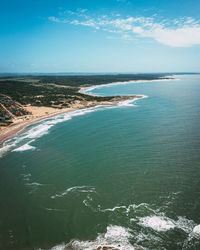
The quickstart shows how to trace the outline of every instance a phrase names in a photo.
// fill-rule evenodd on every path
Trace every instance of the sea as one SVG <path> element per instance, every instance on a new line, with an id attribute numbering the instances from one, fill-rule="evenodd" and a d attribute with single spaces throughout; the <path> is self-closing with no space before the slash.
<path id="1" fill-rule="evenodd" d="M 144 97 L 135 101 L 121 102 L 114 106 L 100 106 L 73 111 L 44 120 L 28 127 L 5 142 L 0 152 L 0 249 L 7 250 L 50 249 L 54 250 L 63 249 L 100 249 L 106 246 L 121 250 L 142 249 L 193 250 L 200 249 L 200 75 L 196 74 L 191 75 L 174 75 L 174 79 L 155 81 L 137 82 L 94 87 L 84 91 L 92 94 L 105 96 L 122 95 L 144 95 Z"/>

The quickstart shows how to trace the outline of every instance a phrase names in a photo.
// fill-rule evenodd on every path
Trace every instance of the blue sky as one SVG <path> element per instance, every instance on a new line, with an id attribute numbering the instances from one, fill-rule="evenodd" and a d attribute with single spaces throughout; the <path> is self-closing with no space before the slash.
<path id="1" fill-rule="evenodd" d="M 200 66 L 200 0 L 103 0 L 99 1 L 55 0 L 1 0 L 0 6 L 0 72 L 186 72 L 199 72 Z"/>

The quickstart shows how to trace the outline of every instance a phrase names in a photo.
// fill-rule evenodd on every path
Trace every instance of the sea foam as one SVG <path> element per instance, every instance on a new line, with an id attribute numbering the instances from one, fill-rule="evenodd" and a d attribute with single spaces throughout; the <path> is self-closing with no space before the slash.
<path id="1" fill-rule="evenodd" d="M 26 128 L 26 131 L 19 135 L 11 139 L 6 140 L 4 143 L 2 148 L 0 148 L 0 157 L 1 157 L 7 152 L 11 150 L 17 152 L 19 152 L 27 150 L 32 150 L 36 149 L 34 147 L 29 145 L 30 143 L 31 142 L 26 142 L 30 139 L 32 139 L 31 143 L 32 142 L 41 137 L 48 134 L 51 128 L 57 124 L 71 119 L 74 117 L 79 116 L 96 111 L 105 109 L 104 108 L 104 107 L 97 106 L 97 107 L 82 109 L 61 114 L 51 118 L 46 119 L 37 123 Z M 25 144 L 21 146 L 21 145 L 24 140 Z"/>
<path id="2" fill-rule="evenodd" d="M 32 146 L 27 143 L 28 144 L 24 144 L 24 145 L 13 150 L 13 152 L 20 152 L 30 150 L 34 150 L 37 148 L 33 146 Z"/>
<path id="3" fill-rule="evenodd" d="M 33 125 L 30 125 L 30 127 L 27 127 L 25 132 L 11 139 L 5 141 L 2 148 L 0 148 L 0 157 L 1 157 L 7 152 L 11 150 L 13 151 L 15 152 L 19 152 L 28 150 L 32 150 L 36 149 L 28 144 L 27 141 L 29 139 L 35 140 L 49 133 L 50 129 L 57 124 L 72 119 L 73 117 L 80 116 L 93 112 L 123 106 L 134 106 L 133 102 L 141 98 L 134 98 L 130 100 L 125 100 L 121 102 L 118 102 L 117 105 L 113 106 L 103 105 L 98 105 L 94 107 L 81 109 L 57 115 L 51 118 L 48 118 Z M 26 144 L 23 145 L 19 147 L 18 144 L 21 144 L 22 140 L 26 142 Z M 90 91 L 95 88 L 97 87 L 95 86 L 94 86 L 90 88 Z M 148 96 L 140 95 L 143 98 L 146 98 Z M 17 145 L 18 146 L 17 148 L 13 150 L 12 149 L 16 147 Z M 87 91 L 89 90 L 88 88 Z"/>
<path id="4" fill-rule="evenodd" d="M 134 102 L 140 99 L 146 98 L 149 96 L 144 95 L 140 95 L 140 97 L 136 98 L 138 97 L 131 99 L 125 100 L 117 103 L 117 106 L 135 106 Z"/>
<path id="5" fill-rule="evenodd" d="M 138 224 L 152 229 L 159 232 L 164 232 L 173 229 L 177 228 L 182 230 L 189 235 L 193 232 L 196 224 L 195 223 L 195 222 L 184 217 L 179 216 L 177 220 L 172 219 L 168 217 L 163 214 L 157 214 L 155 215 L 148 216 L 140 218 L 139 217 L 139 222 Z"/>
<path id="6" fill-rule="evenodd" d="M 67 189 L 63 192 L 61 192 L 58 194 L 56 194 L 50 197 L 53 199 L 57 198 L 62 197 L 72 192 L 87 193 L 91 193 L 96 192 L 94 187 L 86 186 L 73 186 L 75 187 L 71 187 Z"/>
<path id="7" fill-rule="evenodd" d="M 81 249 L 88 250 L 93 250 L 99 248 L 97 247 L 102 247 L 102 249 L 106 246 L 114 249 L 125 250 L 134 250 L 135 248 L 130 244 L 129 240 L 131 236 L 130 228 L 126 228 L 121 226 L 113 225 L 108 225 L 106 233 L 102 234 L 98 234 L 97 238 L 95 240 L 85 241 L 73 240 L 69 243 L 67 244 L 63 244 L 53 247 L 52 250 L 59 250 L 70 249 L 83 250 Z"/>
<path id="8" fill-rule="evenodd" d="M 141 218 L 140 221 L 140 225 L 144 225 L 145 227 L 149 227 L 157 231 L 166 231 L 174 228 L 175 226 L 175 224 L 171 220 L 164 217 L 156 216 L 146 216 L 148 217 Z"/>
<path id="9" fill-rule="evenodd" d="M 198 226 L 195 226 L 192 232 L 193 233 L 196 235 L 198 235 L 200 238 L 200 225 L 196 225 Z"/>
<path id="10" fill-rule="evenodd" d="M 168 217 L 162 212 L 160 212 L 160 209 L 153 209 L 149 204 L 145 203 L 142 203 L 137 205 L 135 204 L 131 204 L 127 206 L 123 205 L 119 206 L 116 206 L 112 208 L 106 208 L 104 209 L 99 206 L 98 209 L 99 212 L 108 213 L 114 213 L 124 215 L 129 218 L 130 222 L 133 223 L 133 227 L 136 224 L 141 226 L 144 227 L 152 229 L 155 231 L 159 232 L 163 232 L 177 228 L 180 229 L 189 235 L 192 231 L 198 232 L 199 229 L 200 231 L 200 226 L 195 229 L 196 223 L 193 221 L 181 216 L 178 216 L 176 220 Z M 143 213 L 147 214 L 147 216 L 141 217 L 141 214 L 145 214 Z"/>

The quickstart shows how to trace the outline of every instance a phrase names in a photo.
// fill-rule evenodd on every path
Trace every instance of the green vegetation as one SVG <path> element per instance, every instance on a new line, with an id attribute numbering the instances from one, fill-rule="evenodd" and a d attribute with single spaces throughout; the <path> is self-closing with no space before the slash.
<path id="1" fill-rule="evenodd" d="M 118 74 L 114 75 L 89 75 L 65 76 L 40 76 L 40 83 L 54 83 L 60 85 L 65 85 L 73 87 L 77 87 L 86 86 L 96 85 L 105 84 L 113 82 L 118 82 L 134 80 L 152 80 L 157 79 L 164 76 L 163 74 Z M 39 80 L 38 79 L 37 76 L 35 79 Z"/>
<path id="2" fill-rule="evenodd" d="M 5 126 L 5 127 L 11 124 L 13 122 L 9 121 L 1 121 L 0 119 L 0 126 Z"/>
<path id="3" fill-rule="evenodd" d="M 159 79 L 160 77 L 164 77 L 164 74 L 120 74 L 116 75 L 79 75 L 75 76 L 65 75 L 42 75 L 38 76 L 32 75 L 16 76 L 16 75 L 4 77 L 0 77 L 0 93 L 11 97 L 15 101 L 20 103 L 24 105 L 30 104 L 35 106 L 39 106 L 56 107 L 60 108 L 68 106 L 76 101 L 107 101 L 112 100 L 113 97 L 102 97 L 92 96 L 84 94 L 78 92 L 81 87 L 101 84 L 105 84 L 113 82 L 136 80 L 148 80 Z"/>

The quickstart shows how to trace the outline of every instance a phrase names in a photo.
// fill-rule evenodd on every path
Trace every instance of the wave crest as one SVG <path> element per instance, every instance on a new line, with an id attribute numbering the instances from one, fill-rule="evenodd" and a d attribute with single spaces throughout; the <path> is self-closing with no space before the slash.
<path id="1" fill-rule="evenodd" d="M 63 244 L 53 247 L 52 250 L 60 250 L 69 249 L 80 250 L 84 249 L 85 250 L 104 249 L 106 248 L 112 250 L 110 249 L 125 250 L 134 250 L 134 247 L 130 244 L 129 239 L 131 236 L 130 230 L 131 229 L 120 226 L 114 225 L 108 225 L 106 233 L 102 234 L 99 234 L 95 240 L 89 241 L 84 241 L 74 240 L 67 244 Z"/>

